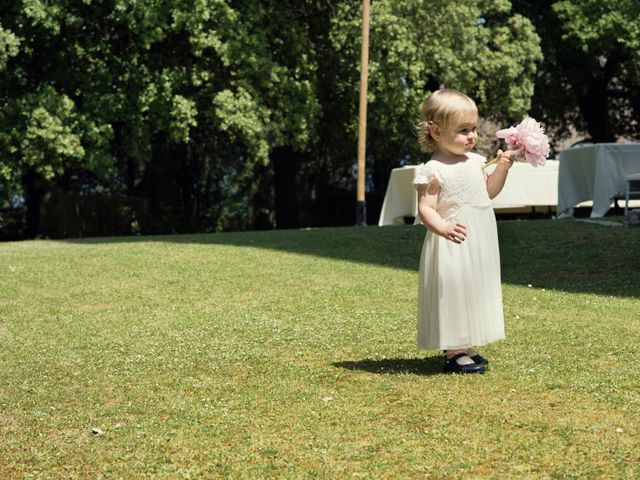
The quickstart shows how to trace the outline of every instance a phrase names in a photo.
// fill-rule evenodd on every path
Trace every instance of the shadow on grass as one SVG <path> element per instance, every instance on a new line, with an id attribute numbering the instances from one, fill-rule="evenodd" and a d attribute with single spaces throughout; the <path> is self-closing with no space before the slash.
<path id="1" fill-rule="evenodd" d="M 624 297 L 640 297 L 640 229 L 610 227 L 566 220 L 509 220 L 498 222 L 503 283 L 581 293 L 591 293 Z M 80 245 L 111 244 L 135 244 L 140 242 L 181 244 L 222 245 L 273 250 L 407 270 L 417 272 L 419 265 L 421 248 L 425 233 L 424 227 L 407 225 L 390 227 L 342 227 L 300 230 L 285 230 L 163 236 L 98 238 L 64 241 Z"/>
<path id="2" fill-rule="evenodd" d="M 387 359 L 376 360 L 370 359 L 366 359 L 355 361 L 351 361 L 333 362 L 333 366 L 350 370 L 360 370 L 372 373 L 388 375 L 391 374 L 402 374 L 425 375 L 427 376 L 443 374 L 442 370 L 443 360 L 439 355 L 434 357 L 420 358 L 405 359 L 407 358 Z"/>

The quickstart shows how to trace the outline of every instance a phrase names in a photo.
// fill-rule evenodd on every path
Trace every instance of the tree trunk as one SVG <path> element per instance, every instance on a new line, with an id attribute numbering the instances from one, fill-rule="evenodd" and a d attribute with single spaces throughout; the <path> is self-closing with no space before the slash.
<path id="1" fill-rule="evenodd" d="M 116 164 L 121 175 L 124 181 L 124 187 L 127 195 L 133 195 L 135 187 L 137 166 L 136 162 L 126 150 L 124 147 L 125 136 L 124 132 L 126 128 L 125 122 L 114 122 L 112 126 L 114 135 L 114 139 L 111 148 L 111 153 L 116 160 Z"/>
<path id="2" fill-rule="evenodd" d="M 580 109 L 587 125 L 587 129 L 594 143 L 615 142 L 615 136 L 610 117 L 609 106 L 609 98 L 607 90 L 614 71 L 614 61 L 608 60 L 604 67 L 595 74 L 589 78 L 586 91 L 586 95 L 580 99 Z"/>
<path id="3" fill-rule="evenodd" d="M 199 226 L 199 220 L 196 215 L 197 209 L 197 190 L 200 171 L 200 166 L 197 158 L 194 154 L 194 150 L 191 143 L 174 145 L 176 154 L 182 165 L 180 169 L 180 181 L 182 197 L 182 205 L 184 218 L 188 219 L 189 231 L 197 231 Z"/>
<path id="4" fill-rule="evenodd" d="M 271 154 L 271 161 L 274 171 L 275 208 L 276 212 L 276 227 L 279 229 L 299 227 L 298 217 L 299 213 L 299 207 L 297 199 L 297 190 L 298 156 L 291 146 L 283 146 L 274 149 Z"/>
<path id="5" fill-rule="evenodd" d="M 259 163 L 254 167 L 251 194 L 251 209 L 250 214 L 251 228 L 257 230 L 269 230 L 274 228 L 274 202 L 273 198 L 274 194 L 273 185 L 273 170 L 270 165 L 264 165 Z"/>
<path id="6" fill-rule="evenodd" d="M 127 195 L 132 195 L 134 191 L 135 187 L 135 183 L 136 177 L 135 179 L 136 165 L 135 160 L 129 155 L 127 155 L 126 162 L 126 191 Z"/>
<path id="7" fill-rule="evenodd" d="M 35 238 L 40 232 L 40 205 L 45 191 L 44 184 L 44 180 L 40 174 L 33 169 L 29 169 L 22 175 L 22 185 L 24 194 L 26 209 L 26 229 L 25 234 L 27 238 Z"/>

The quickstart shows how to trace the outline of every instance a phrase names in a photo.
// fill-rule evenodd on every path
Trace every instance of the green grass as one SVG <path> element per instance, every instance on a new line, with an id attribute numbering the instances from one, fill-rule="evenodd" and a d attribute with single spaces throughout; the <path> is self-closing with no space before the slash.
<path id="1" fill-rule="evenodd" d="M 418 260 L 424 231 L 421 227 L 353 228 L 163 237 L 93 239 L 66 242 L 38 241 L 0 244 L 0 478 L 355 478 L 640 478 L 640 353 L 640 229 L 613 228 L 570 221 L 511 221 L 499 223 L 507 340 L 481 349 L 493 364 L 484 376 L 441 375 L 438 352 L 420 352 L 414 347 Z"/>

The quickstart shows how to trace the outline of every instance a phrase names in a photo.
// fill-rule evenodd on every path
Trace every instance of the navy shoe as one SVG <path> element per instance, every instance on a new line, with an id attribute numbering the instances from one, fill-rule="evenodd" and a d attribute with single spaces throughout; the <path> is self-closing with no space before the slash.
<path id="1" fill-rule="evenodd" d="M 479 365 L 483 365 L 487 366 L 489 365 L 489 361 L 485 358 L 478 354 L 477 354 L 473 356 L 470 356 L 471 360 L 475 363 Z"/>
<path id="2" fill-rule="evenodd" d="M 481 365 L 475 363 L 464 365 L 459 364 L 457 361 L 458 359 L 468 355 L 465 353 L 461 353 L 449 358 L 445 358 L 443 370 L 444 372 L 453 373 L 484 373 L 485 367 Z"/>

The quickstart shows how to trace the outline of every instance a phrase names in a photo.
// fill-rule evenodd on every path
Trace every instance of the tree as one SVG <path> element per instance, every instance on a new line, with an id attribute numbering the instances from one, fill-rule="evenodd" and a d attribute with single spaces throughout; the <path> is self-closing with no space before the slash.
<path id="1" fill-rule="evenodd" d="M 359 0 L 149 0 L 25 0 L 3 3 L 0 12 L 0 149 L 3 183 L 22 184 L 29 213 L 29 234 L 37 232 L 37 210 L 42 193 L 54 185 L 68 192 L 91 191 L 141 196 L 148 201 L 151 217 L 145 232 L 220 230 L 315 224 L 326 209 L 326 196 L 352 189 L 356 142 L 360 4 Z M 538 38 L 526 18 L 511 14 L 508 0 L 465 3 L 377 0 L 372 7 L 369 137 L 369 189 L 383 191 L 390 168 L 418 155 L 413 129 L 422 97 L 442 84 L 463 89 L 478 99 L 482 115 L 516 119 L 529 108 L 533 73 L 540 55 Z"/>
<path id="2" fill-rule="evenodd" d="M 0 99 L 3 107 L 0 122 L 0 150 L 6 162 L 1 173 L 7 182 L 22 176 L 28 210 L 33 213 L 29 233 L 36 234 L 39 195 L 28 195 L 28 190 L 41 191 L 47 183 L 71 184 L 63 179 L 75 170 L 97 170 L 106 191 L 143 195 L 149 199 L 157 230 L 190 229 L 202 229 L 201 220 L 215 222 L 213 228 L 250 226 L 252 197 L 269 199 L 269 195 L 257 195 L 256 186 L 264 186 L 270 151 L 285 145 L 302 151 L 310 139 L 318 106 L 313 90 L 314 66 L 307 53 L 306 19 L 298 14 L 303 3 L 211 0 L 155 1 L 142 4 L 131 0 L 67 2 L 26 0 L 2 9 L 0 37 Z"/>
<path id="3" fill-rule="evenodd" d="M 111 167 L 108 153 L 111 131 L 111 126 L 85 108 L 79 110 L 77 101 L 81 99 L 77 89 L 80 84 L 90 92 L 75 74 L 73 67 L 82 68 L 80 62 L 68 62 L 83 56 L 75 35 L 67 35 L 67 27 L 78 23 L 80 18 L 54 4 L 45 4 L 31 0 L 22 3 L 3 6 L 1 22 L 7 33 L 17 41 L 4 43 L 12 47 L 9 59 L 1 63 L 4 67 L 0 72 L 0 150 L 3 160 L 1 174 L 8 183 L 21 184 L 27 207 L 27 236 L 33 236 L 38 232 L 39 204 L 48 182 L 76 168 L 84 168 L 107 175 Z M 78 55 L 69 59 L 69 52 L 78 49 Z M 84 71 L 84 79 L 93 78 Z"/>
<path id="4" fill-rule="evenodd" d="M 637 0 L 617 0 L 541 1 L 518 0 L 514 2 L 515 9 L 533 20 L 543 40 L 544 62 L 537 77 L 534 104 L 535 115 L 554 128 L 556 140 L 568 136 L 570 125 L 586 131 L 595 142 L 611 142 L 620 137 L 637 137 L 640 132 L 640 126 L 637 119 L 640 114 L 640 6 Z"/>

